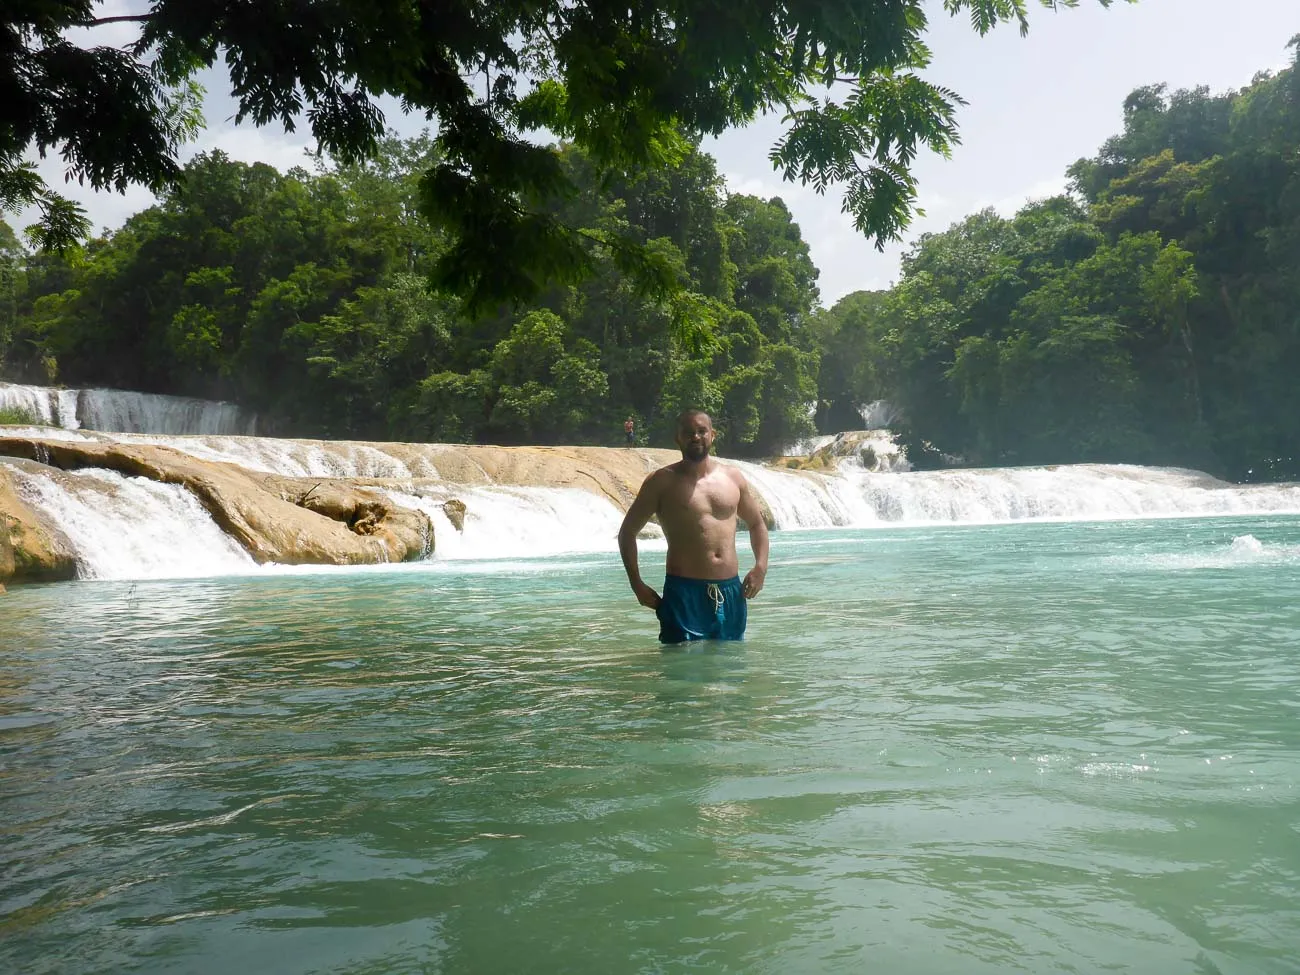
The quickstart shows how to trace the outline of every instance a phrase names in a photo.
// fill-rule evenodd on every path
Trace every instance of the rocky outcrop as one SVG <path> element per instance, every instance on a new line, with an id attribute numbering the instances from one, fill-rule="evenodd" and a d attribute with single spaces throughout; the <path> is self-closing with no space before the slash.
<path id="1" fill-rule="evenodd" d="M 15 472 L 26 470 L 30 473 L 39 473 L 41 465 L 19 461 L 11 465 L 0 465 L 0 583 L 13 579 L 28 581 L 60 581 L 74 578 L 76 574 L 76 560 L 71 544 L 60 530 L 18 495 Z"/>
<path id="2" fill-rule="evenodd" d="M 573 487 L 600 494 L 622 509 L 629 506 L 647 475 L 657 468 L 681 459 L 679 452 L 659 449 L 635 449 L 596 447 L 566 447 L 536 446 L 504 447 L 485 445 L 443 445 L 432 458 L 438 469 L 438 481 L 444 484 Z M 384 452 L 400 459 L 409 459 L 412 466 L 416 465 L 415 457 L 427 457 L 431 448 L 425 445 L 383 444 Z"/>
<path id="3" fill-rule="evenodd" d="M 837 470 L 842 459 L 851 457 L 862 470 L 870 472 L 886 472 L 911 470 L 904 453 L 888 431 L 876 430 L 839 432 L 835 437 L 805 456 L 797 455 L 775 458 L 772 465 L 786 469 L 809 471 L 820 473 L 831 473 Z"/>
<path id="4" fill-rule="evenodd" d="M 194 495 L 218 525 L 258 561 L 292 564 L 352 564 L 419 559 L 433 553 L 433 525 L 424 511 L 394 501 L 390 491 L 418 497 L 424 510 L 439 505 L 455 530 L 463 531 L 467 514 L 464 488 L 487 486 L 574 488 L 592 492 L 626 511 L 649 472 L 681 458 L 677 451 L 594 447 L 515 447 L 307 441 L 262 441 L 240 438 L 176 438 L 174 447 L 127 437 L 80 432 L 54 437 L 0 429 L 0 471 L 26 469 L 48 478 L 63 478 L 69 491 L 87 491 L 84 479 L 67 480 L 61 472 L 95 467 L 184 487 Z M 77 568 L 72 545 L 11 487 L 0 495 L 0 513 L 6 518 L 8 549 L 0 548 L 0 581 L 73 577 Z M 294 477 L 254 470 L 263 443 L 317 462 L 314 466 L 359 472 L 368 456 L 381 458 L 371 469 L 419 472 L 420 477 Z M 759 494 L 766 522 L 773 525 L 771 511 Z"/>
<path id="5" fill-rule="evenodd" d="M 463 501 L 454 498 L 448 500 L 442 504 L 442 508 L 449 521 L 458 532 L 463 532 L 467 507 Z"/>
<path id="6" fill-rule="evenodd" d="M 0 455 L 59 470 L 98 468 L 183 486 L 193 493 L 221 529 L 238 541 L 256 561 L 290 564 L 356 564 L 413 560 L 429 555 L 433 548 L 433 526 L 425 513 L 393 504 L 382 492 L 340 480 L 294 478 L 251 472 L 232 464 L 203 461 L 163 445 L 53 441 L 21 437 L 0 437 Z M 0 562 L 0 581 L 69 578 L 76 572 L 69 546 L 13 490 L 12 480 L 6 477 L 7 493 L 0 493 L 0 516 L 5 517 L 12 558 Z M 13 566 L 6 577 L 3 568 L 11 561 Z"/>

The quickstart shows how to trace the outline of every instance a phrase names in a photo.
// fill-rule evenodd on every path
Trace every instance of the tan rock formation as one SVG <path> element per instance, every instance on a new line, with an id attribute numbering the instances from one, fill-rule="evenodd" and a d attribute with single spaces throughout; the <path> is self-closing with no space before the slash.
<path id="1" fill-rule="evenodd" d="M 0 464 L 0 582 L 16 579 L 35 581 L 59 581 L 75 578 L 76 562 L 71 544 L 59 529 L 24 501 L 17 492 L 15 472 L 39 473 L 41 466 L 20 461 L 9 465 Z"/>
<path id="2" fill-rule="evenodd" d="M 670 450 L 593 447 L 503 447 L 483 445 L 447 445 L 438 448 L 434 459 L 442 482 L 470 485 L 495 484 L 517 486 L 575 487 L 601 494 L 620 508 L 626 509 L 647 475 L 653 470 L 680 459 L 680 454 Z M 426 456 L 430 448 L 423 445 L 384 444 L 385 452 L 402 459 L 405 450 L 419 456 Z"/>
<path id="3" fill-rule="evenodd" d="M 590 491 L 626 511 L 649 472 L 680 459 L 678 451 L 593 447 L 515 447 L 309 441 L 276 441 L 277 448 L 335 457 L 360 455 L 375 448 L 414 471 L 436 469 L 438 477 L 392 478 L 301 478 L 252 471 L 236 463 L 201 459 L 184 450 L 186 438 L 178 438 L 179 448 L 107 435 L 90 435 L 74 440 L 5 435 L 0 430 L 0 457 L 23 458 L 0 464 L 24 465 L 56 478 L 59 470 L 98 468 L 183 486 L 193 493 L 219 527 L 238 541 L 258 562 L 349 564 L 413 560 L 433 551 L 433 527 L 426 513 L 393 501 L 384 489 L 415 495 L 441 506 L 455 529 L 463 530 L 467 505 L 458 495 L 467 486 L 567 487 Z M 13 568 L 0 547 L 0 579 L 72 578 L 76 567 L 69 542 L 11 491 L 5 493 L 0 479 L 0 515 L 21 528 L 8 531 Z M 188 438 L 189 449 L 210 447 L 226 457 L 244 438 Z M 757 490 L 768 526 L 773 525 L 770 508 Z"/>
<path id="4" fill-rule="evenodd" d="M 127 476 L 139 476 L 188 488 L 224 531 L 236 539 L 257 561 L 291 564 L 356 564 L 417 559 L 428 555 L 433 549 L 433 527 L 426 514 L 394 504 L 381 492 L 338 480 L 292 478 L 249 472 L 235 465 L 203 461 L 169 447 L 140 444 L 45 441 L 30 438 L 0 437 L 0 455 L 26 459 L 57 469 L 106 468 Z M 31 527 L 42 523 L 13 491 L 0 496 L 0 514 L 20 528 L 8 531 L 14 554 L 11 579 L 71 577 L 51 534 Z"/>
<path id="5" fill-rule="evenodd" d="M 465 517 L 467 512 L 467 508 L 464 502 L 458 499 L 452 498 L 443 503 L 442 508 L 448 519 L 455 529 L 459 532 L 463 532 Z"/>

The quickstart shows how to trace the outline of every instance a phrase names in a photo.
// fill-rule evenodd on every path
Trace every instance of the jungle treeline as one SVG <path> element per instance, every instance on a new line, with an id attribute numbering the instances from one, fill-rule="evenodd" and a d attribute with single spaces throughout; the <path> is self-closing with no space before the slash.
<path id="1" fill-rule="evenodd" d="M 1143 87 L 1125 99 L 1123 132 L 1069 169 L 1069 194 L 1031 204 L 1009 219 L 987 210 L 919 241 L 906 257 L 900 282 L 887 292 L 849 294 L 818 321 L 824 353 L 818 388 L 829 428 L 849 422 L 856 401 L 889 398 L 906 416 L 905 440 L 914 464 L 945 464 L 954 456 L 971 465 L 1012 465 L 1094 461 L 1189 466 L 1240 480 L 1300 478 L 1300 74 L 1294 58 L 1289 69 L 1259 76 L 1240 93 Z"/>
<path id="2" fill-rule="evenodd" d="M 0 373 L 14 381 L 114 387 L 233 400 L 263 416 L 263 428 L 288 436 L 512 443 L 616 443 L 630 415 L 646 443 L 670 445 L 672 417 L 687 404 L 712 412 L 726 454 L 762 457 L 809 433 L 857 428 L 863 405 L 882 398 L 898 407 L 903 437 L 915 466 L 1124 462 L 1196 467 L 1240 481 L 1300 476 L 1300 75 L 1293 64 L 1236 92 L 1139 88 L 1124 103 L 1124 130 L 1070 169 L 1068 194 L 1031 203 L 1010 218 L 987 210 L 915 242 L 894 288 L 853 293 L 823 309 L 807 244 L 783 201 L 727 192 L 711 156 L 689 148 L 652 172 L 616 179 L 604 176 L 573 146 L 560 154 L 574 191 L 554 215 L 592 240 L 592 272 L 582 283 L 545 287 L 533 303 L 469 315 L 456 299 L 429 289 L 430 269 L 450 246 L 420 215 L 420 176 L 440 152 L 435 139 L 387 139 L 375 160 L 353 166 L 320 162 L 284 173 L 210 152 L 193 158 L 179 187 L 117 229 L 61 254 L 30 251 L 9 227 L 0 225 Z M 605 241 L 635 239 L 666 287 L 651 289 Z"/>

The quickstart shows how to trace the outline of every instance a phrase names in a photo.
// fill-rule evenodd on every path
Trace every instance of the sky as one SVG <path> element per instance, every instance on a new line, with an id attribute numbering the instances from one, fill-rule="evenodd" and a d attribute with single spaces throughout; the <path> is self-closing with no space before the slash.
<path id="1" fill-rule="evenodd" d="M 1261 70 L 1279 70 L 1289 63 L 1288 39 L 1300 33 L 1300 1 L 1284 0 L 1143 0 L 1104 7 L 1096 0 L 1082 0 L 1077 8 L 1053 12 L 1033 7 L 1028 37 L 1008 24 L 981 38 L 964 17 L 950 18 L 932 1 L 927 41 L 934 57 L 926 78 L 959 93 L 968 103 L 957 112 L 961 141 L 948 159 L 929 153 L 915 163 L 922 217 L 915 219 L 902 241 L 878 251 L 841 211 L 842 194 L 833 187 L 822 197 L 810 188 L 784 181 L 767 158 L 783 127 L 779 117 L 769 116 L 705 142 L 732 192 L 782 197 L 795 217 L 820 271 L 819 288 L 825 306 L 856 290 L 885 288 L 898 279 L 900 257 L 921 233 L 942 230 L 972 212 L 991 206 L 1008 216 L 1026 202 L 1064 190 L 1066 168 L 1078 158 L 1095 154 L 1105 139 L 1122 129 L 1122 101 L 1136 87 L 1164 82 L 1172 90 L 1205 85 L 1215 92 L 1244 87 Z M 234 126 L 226 76 L 209 71 L 199 78 L 209 92 L 203 111 L 209 125 L 199 139 L 186 147 L 182 159 L 216 147 L 245 162 L 262 161 L 283 169 L 304 163 L 311 140 L 306 126 L 289 135 L 278 127 Z M 95 228 L 113 228 L 153 201 L 148 191 L 135 186 L 124 194 L 100 193 L 64 181 L 61 161 L 50 157 L 39 166 L 48 182 L 83 204 Z M 403 135 L 416 135 L 425 125 L 423 117 L 402 117 L 393 102 L 386 102 L 387 123 Z M 127 12 L 142 6 L 131 0 L 107 0 L 96 10 L 101 17 Z M 113 30 L 131 31 L 131 27 L 110 27 L 93 33 L 95 43 L 113 43 Z"/>

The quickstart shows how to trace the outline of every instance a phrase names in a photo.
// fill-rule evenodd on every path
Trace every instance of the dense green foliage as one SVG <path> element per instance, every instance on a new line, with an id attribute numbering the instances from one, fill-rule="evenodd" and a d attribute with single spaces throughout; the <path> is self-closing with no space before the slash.
<path id="1" fill-rule="evenodd" d="M 59 247 L 86 232 L 84 216 L 22 160 L 29 149 L 60 152 L 71 175 L 99 189 L 141 183 L 158 190 L 180 179 L 177 151 L 200 123 L 194 73 L 224 59 L 238 106 L 235 121 L 278 122 L 291 130 L 305 118 L 322 150 L 354 163 L 379 153 L 385 123 L 377 99 L 387 95 L 436 124 L 440 151 L 421 174 L 417 205 L 448 237 L 428 270 L 476 311 L 507 300 L 533 300 L 553 283 L 573 283 L 611 259 L 649 290 L 671 294 L 680 284 L 662 261 L 606 228 L 568 224 L 554 204 L 578 190 L 558 152 L 528 137 L 543 131 L 577 146 L 602 175 L 636 172 L 681 160 L 689 145 L 682 135 L 717 134 L 767 111 L 783 112 L 788 127 L 770 157 L 788 177 L 818 186 L 844 185 L 844 205 L 864 232 L 888 240 L 907 225 L 916 193 L 910 167 L 920 146 L 946 153 L 957 136 L 952 114 L 959 98 L 916 74 L 929 62 L 922 0 L 811 0 L 766 4 L 686 0 L 314 0 L 310 3 L 250 3 L 246 0 L 148 0 L 138 13 L 99 18 L 94 0 L 26 0 L 5 4 L 0 19 L 0 209 L 35 203 L 43 213 L 33 239 Z M 999 22 L 1016 21 L 1025 29 L 1029 0 L 942 0 L 947 14 L 966 14 L 981 34 Z M 100 43 L 103 27 L 138 24 L 138 38 L 128 45 Z M 1044 7 L 1075 6 L 1079 0 L 1037 0 Z M 67 31 L 85 27 L 84 44 Z M 816 98 L 833 84 L 836 98 Z"/>
<path id="2" fill-rule="evenodd" d="M 1300 67 L 1293 66 L 1237 92 L 1138 90 L 1126 101 L 1124 131 L 1070 170 L 1074 193 L 1031 204 L 1009 219 L 986 211 L 920 240 L 905 258 L 901 282 L 889 291 L 856 293 L 821 311 L 808 249 L 782 201 L 724 194 L 711 158 L 694 150 L 647 174 L 615 177 L 573 144 L 555 150 L 572 194 L 548 204 L 555 219 L 588 235 L 631 240 L 679 282 L 673 297 L 649 296 L 613 251 L 592 251 L 592 273 L 581 282 L 551 285 L 532 301 L 470 316 L 463 301 L 428 290 L 427 280 L 456 238 L 422 216 L 423 175 L 442 157 L 434 139 L 386 140 L 368 161 L 285 174 L 211 154 L 194 159 L 181 184 L 118 231 L 65 254 L 31 253 L 0 223 L 0 366 L 8 378 L 110 386 L 235 399 L 284 433 L 345 437 L 522 442 L 619 442 L 623 418 L 634 415 L 644 442 L 669 445 L 671 416 L 688 403 L 713 412 L 729 454 L 763 454 L 810 432 L 810 403 L 824 432 L 857 427 L 862 406 L 882 398 L 901 408 L 912 463 L 1025 464 L 1101 461 L 1195 466 L 1241 480 L 1300 476 Z"/>
<path id="3" fill-rule="evenodd" d="M 680 279 L 691 303 L 652 300 L 607 256 L 581 284 L 552 287 L 530 305 L 471 319 L 455 299 L 435 296 L 426 286 L 429 270 L 450 245 L 419 216 L 420 175 L 437 155 L 434 143 L 388 139 L 372 161 L 308 173 L 233 162 L 219 153 L 196 157 L 179 189 L 129 220 L 120 230 L 64 257 L 34 254 L 14 281 L 14 321 L 0 336 L 0 351 L 11 374 L 25 378 L 234 399 L 262 413 L 280 432 L 334 437 L 521 442 L 611 442 L 629 414 L 656 443 L 671 444 L 670 417 L 689 402 L 710 409 L 731 452 L 763 453 L 812 430 L 806 407 L 815 397 L 817 357 L 808 322 L 817 303 L 816 272 L 798 228 L 781 201 L 724 195 L 711 158 L 695 151 L 647 176 L 603 182 L 585 154 L 571 147 L 559 152 L 569 181 L 582 189 L 557 212 L 570 226 L 617 234 L 647 248 Z"/>
<path id="4" fill-rule="evenodd" d="M 1243 479 L 1300 477 L 1300 109 L 1300 69 L 1295 65 L 1275 75 L 1260 75 L 1244 92 L 1213 95 L 1203 89 L 1168 94 L 1163 87 L 1142 88 L 1126 99 L 1124 132 L 1069 170 L 1075 195 L 1031 204 L 1010 220 L 987 211 L 919 241 L 904 262 L 903 280 L 889 292 L 848 295 L 814 325 L 826 352 L 820 377 L 824 417 L 842 425 L 858 405 L 883 396 L 902 408 L 913 463 L 940 462 L 940 452 L 977 464 L 1119 461 L 1195 466 Z"/>

